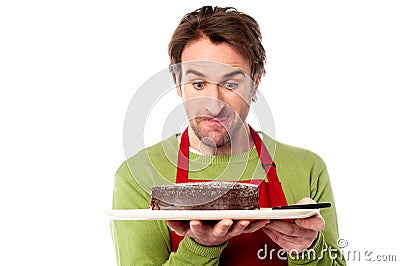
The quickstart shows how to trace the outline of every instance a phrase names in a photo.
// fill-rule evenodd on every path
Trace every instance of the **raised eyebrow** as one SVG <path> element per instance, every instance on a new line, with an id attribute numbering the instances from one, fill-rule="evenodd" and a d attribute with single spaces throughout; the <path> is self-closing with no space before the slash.
<path id="1" fill-rule="evenodd" d="M 223 74 L 223 79 L 228 79 L 234 76 L 238 75 L 242 75 L 243 77 L 245 76 L 244 72 L 239 70 L 235 70 L 235 71 L 228 73 L 224 75 Z"/>
<path id="2" fill-rule="evenodd" d="M 189 75 L 190 74 L 203 78 L 205 78 L 205 75 L 202 73 L 198 71 L 194 70 L 189 70 L 185 73 L 185 77 Z"/>

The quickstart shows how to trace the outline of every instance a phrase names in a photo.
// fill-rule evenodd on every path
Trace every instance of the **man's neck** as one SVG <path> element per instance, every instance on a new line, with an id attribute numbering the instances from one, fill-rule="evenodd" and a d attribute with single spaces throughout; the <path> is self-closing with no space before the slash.
<path id="1" fill-rule="evenodd" d="M 198 151 L 203 154 L 208 155 L 225 155 L 236 154 L 246 152 L 254 146 L 254 142 L 249 130 L 248 126 L 240 128 L 233 138 L 227 143 L 223 146 L 217 148 L 212 146 L 209 146 L 200 141 L 193 131 L 189 125 L 189 132 L 188 130 L 189 138 L 189 143 L 190 147 Z"/>

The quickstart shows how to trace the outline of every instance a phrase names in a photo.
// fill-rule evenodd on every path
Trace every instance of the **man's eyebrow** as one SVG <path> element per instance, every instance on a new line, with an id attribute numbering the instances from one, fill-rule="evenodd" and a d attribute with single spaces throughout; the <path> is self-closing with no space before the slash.
<path id="1" fill-rule="evenodd" d="M 224 75 L 223 76 L 224 79 L 228 79 L 234 76 L 238 75 L 242 75 L 244 77 L 245 75 L 243 71 L 239 70 L 235 70 L 235 71 L 228 73 Z"/>
<path id="2" fill-rule="evenodd" d="M 198 71 L 194 70 L 188 70 L 187 72 L 186 70 L 185 76 L 186 76 L 190 74 L 200 77 L 204 78 L 205 76 L 204 74 Z"/>
<path id="3" fill-rule="evenodd" d="M 236 70 L 229 73 L 223 75 L 222 78 L 224 79 L 228 79 L 234 76 L 239 75 L 245 76 L 244 72 L 240 70 Z M 185 76 L 186 76 L 190 74 L 200 77 L 204 78 L 205 76 L 204 74 L 198 71 L 194 70 L 191 69 L 191 70 L 186 71 Z"/>

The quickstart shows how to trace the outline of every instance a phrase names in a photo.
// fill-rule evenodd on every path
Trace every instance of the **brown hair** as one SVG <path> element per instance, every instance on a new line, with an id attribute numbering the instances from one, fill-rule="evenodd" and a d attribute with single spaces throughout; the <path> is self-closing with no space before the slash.
<path id="1" fill-rule="evenodd" d="M 261 42 L 262 38 L 259 26 L 257 22 L 248 15 L 238 11 L 232 7 L 221 8 L 223 7 L 204 6 L 185 15 L 174 32 L 168 47 L 171 65 L 170 70 L 174 77 L 174 81 L 178 83 L 177 76 L 179 70 L 175 68 L 175 65 L 181 62 L 182 51 L 189 42 L 193 41 L 205 36 L 209 38 L 215 44 L 225 42 L 236 48 L 241 55 L 248 59 L 251 67 L 251 78 L 254 80 L 261 78 L 265 73 L 264 65 L 266 58 L 265 51 Z"/>

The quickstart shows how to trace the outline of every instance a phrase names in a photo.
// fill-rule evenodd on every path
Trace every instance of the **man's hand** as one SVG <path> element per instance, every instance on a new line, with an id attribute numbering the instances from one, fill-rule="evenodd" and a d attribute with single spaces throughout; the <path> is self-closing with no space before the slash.
<path id="1" fill-rule="evenodd" d="M 270 238 L 289 253 L 300 253 L 311 246 L 314 241 L 318 236 L 318 232 L 323 230 L 325 226 L 325 221 L 321 215 L 318 214 L 308 218 L 297 219 L 292 223 L 290 223 L 278 220 L 273 220 L 262 229 Z M 309 198 L 304 198 L 299 201 L 295 204 L 303 204 L 316 203 L 315 201 Z"/>
<path id="2" fill-rule="evenodd" d="M 234 221 L 230 219 L 223 219 L 214 224 L 205 223 L 199 220 L 183 221 L 167 221 L 167 225 L 174 231 L 179 235 L 184 236 L 190 237 L 198 243 L 202 245 L 209 246 L 214 246 L 222 244 L 230 239 L 235 236 L 244 233 L 251 233 L 256 231 L 268 224 L 270 220 L 259 220 L 252 222 L 248 220 L 238 220 Z"/>

